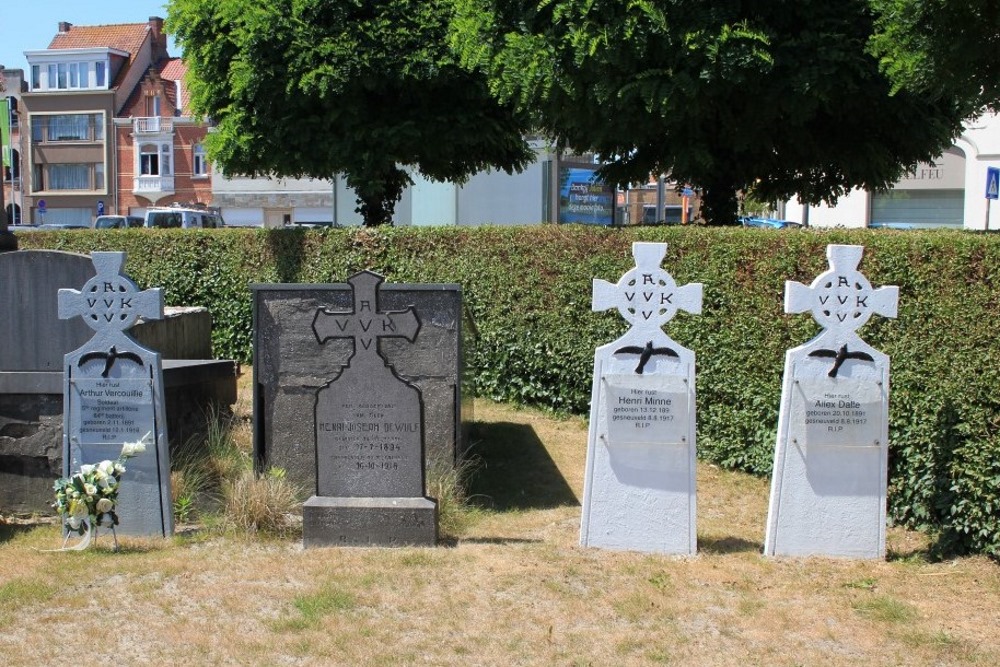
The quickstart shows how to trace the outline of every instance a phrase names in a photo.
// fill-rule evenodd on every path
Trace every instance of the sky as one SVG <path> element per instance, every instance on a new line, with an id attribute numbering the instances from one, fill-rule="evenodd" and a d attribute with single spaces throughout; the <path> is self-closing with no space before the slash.
<path id="1" fill-rule="evenodd" d="M 75 25 L 98 25 L 128 23 L 146 23 L 151 15 L 166 18 L 165 0 L 11 0 L 0 4 L 0 64 L 9 69 L 21 69 L 27 71 L 27 62 L 22 52 L 45 49 L 57 33 L 59 21 L 67 21 Z M 173 41 L 168 40 L 168 51 L 173 56 L 181 56 L 180 52 Z"/>

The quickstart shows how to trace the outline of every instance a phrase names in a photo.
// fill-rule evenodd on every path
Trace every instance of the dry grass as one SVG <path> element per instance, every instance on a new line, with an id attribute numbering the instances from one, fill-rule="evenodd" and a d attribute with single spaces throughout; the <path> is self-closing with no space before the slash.
<path id="1" fill-rule="evenodd" d="M 86 553 L 41 553 L 61 542 L 55 526 L 0 526 L 0 654 L 5 665 L 96 664 L 108 655 L 120 664 L 249 665 L 979 665 L 1000 665 L 1000 567 L 983 558 L 927 563 L 923 535 L 890 529 L 891 558 L 885 563 L 817 559 L 766 559 L 761 556 L 768 482 L 702 465 L 699 471 L 699 556 L 682 558 L 582 549 L 577 545 L 586 439 L 585 422 L 476 402 L 478 470 L 468 491 L 474 508 L 466 512 L 456 538 L 436 549 L 302 549 L 298 539 L 237 538 L 208 531 L 187 533 L 168 541 L 123 540 L 123 552 L 114 555 L 104 543 Z"/>

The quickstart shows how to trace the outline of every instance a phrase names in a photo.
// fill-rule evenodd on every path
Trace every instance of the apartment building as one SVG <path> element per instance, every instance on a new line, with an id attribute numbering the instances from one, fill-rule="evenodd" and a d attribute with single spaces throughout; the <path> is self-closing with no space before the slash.
<path id="1" fill-rule="evenodd" d="M 88 224 L 99 214 L 140 212 L 153 204 L 190 203 L 210 199 L 210 184 L 204 155 L 199 147 L 207 130 L 184 116 L 183 65 L 168 55 L 162 17 L 150 17 L 147 23 L 79 26 L 60 21 L 57 34 L 46 49 L 24 52 L 29 64 L 29 91 L 21 95 L 22 123 L 26 123 L 28 138 L 25 209 L 35 223 Z"/>

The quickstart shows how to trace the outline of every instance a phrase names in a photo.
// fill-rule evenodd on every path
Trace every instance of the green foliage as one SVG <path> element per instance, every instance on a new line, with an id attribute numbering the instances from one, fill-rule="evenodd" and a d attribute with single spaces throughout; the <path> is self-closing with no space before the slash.
<path id="1" fill-rule="evenodd" d="M 783 314 L 784 281 L 808 282 L 827 269 L 825 246 L 834 242 L 867 246 L 861 269 L 874 285 L 899 285 L 899 316 L 895 319 L 875 318 L 860 331 L 862 338 L 891 356 L 889 510 L 895 522 L 936 532 L 940 552 L 981 552 L 1000 558 L 1000 367 L 1000 291 L 1000 236 L 948 231 L 894 232 L 861 230 L 775 232 L 747 229 L 675 228 L 606 229 L 544 226 L 527 228 L 389 228 L 342 230 L 128 230 L 108 232 L 36 233 L 22 236 L 24 247 L 59 247 L 65 250 L 119 249 L 128 251 L 126 270 L 141 286 L 164 286 L 168 304 L 206 306 L 213 314 L 215 354 L 251 361 L 251 282 L 339 282 L 365 268 L 384 274 L 389 282 L 445 282 L 461 284 L 465 306 L 479 333 L 465 353 L 478 394 L 492 399 L 542 406 L 565 413 L 588 413 L 594 348 L 623 334 L 627 325 L 615 312 L 591 313 L 592 278 L 615 281 L 634 265 L 630 246 L 635 240 L 668 242 L 664 266 L 679 283 L 704 283 L 703 315 L 681 314 L 666 327 L 671 336 L 697 353 L 698 447 L 701 458 L 766 476 L 772 464 L 785 351 L 810 339 L 819 330 L 809 316 Z"/>
<path id="2" fill-rule="evenodd" d="M 534 115 L 536 125 L 551 133 L 559 143 L 579 151 L 592 150 L 611 163 L 602 170 L 605 177 L 620 184 L 646 181 L 650 174 L 665 173 L 704 189 L 703 212 L 711 224 L 736 224 L 737 192 L 751 188 L 766 202 L 798 196 L 805 202 L 831 201 L 856 187 L 872 190 L 892 185 L 909 165 L 938 156 L 960 130 L 966 110 L 947 97 L 931 98 L 905 90 L 895 92 L 866 46 L 874 28 L 867 0 L 720 2 L 716 0 L 558 0 L 517 3 L 506 0 L 457 0 L 451 38 L 466 65 L 486 72 L 495 95 Z"/>
<path id="3" fill-rule="evenodd" d="M 942 99 L 957 98 L 973 110 L 985 105 L 995 110 L 1000 108 L 1000 63 L 996 56 L 996 47 L 1000 39 L 1000 7 L 992 0 L 939 0 L 932 2 L 924 0 L 872 0 L 871 4 L 876 17 L 876 31 L 870 42 L 870 49 L 880 60 L 881 67 L 892 80 L 897 90 L 905 89 L 916 94 Z"/>
<path id="4" fill-rule="evenodd" d="M 405 186 L 412 181 L 404 167 L 436 180 L 459 181 L 488 167 L 507 170 L 522 169 L 532 156 L 523 137 L 524 119 L 490 97 L 484 77 L 460 68 L 446 41 L 451 0 L 391 0 L 380 2 L 309 0 L 174 0 L 169 7 L 168 26 L 185 52 L 193 108 L 218 124 L 206 142 L 210 158 L 227 174 L 329 177 L 340 172 L 358 195 L 359 209 L 367 224 L 388 223 Z"/>

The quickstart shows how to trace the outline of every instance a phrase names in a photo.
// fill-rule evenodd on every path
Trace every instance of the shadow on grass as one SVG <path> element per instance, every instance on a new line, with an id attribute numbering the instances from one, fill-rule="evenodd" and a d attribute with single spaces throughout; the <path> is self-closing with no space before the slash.
<path id="1" fill-rule="evenodd" d="M 470 453 L 477 458 L 476 469 L 468 485 L 469 504 L 500 512 L 535 509 L 547 509 L 565 506 L 578 506 L 579 502 L 533 429 L 527 425 L 504 422 L 479 423 L 472 424 L 471 441 L 475 443 Z"/>
<path id="2" fill-rule="evenodd" d="M 699 553 L 716 555 L 740 553 L 762 553 L 764 548 L 763 542 L 753 541 L 730 536 L 720 537 L 712 537 L 698 536 L 698 549 Z"/>
<path id="3" fill-rule="evenodd" d="M 14 540 L 19 535 L 30 532 L 37 527 L 36 524 L 26 523 L 8 523 L 0 521 L 0 544 Z"/>

